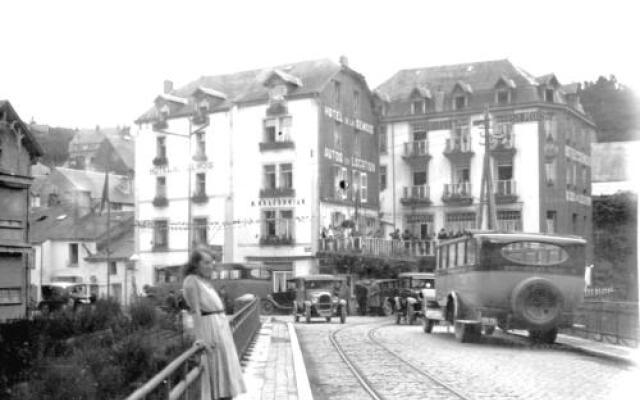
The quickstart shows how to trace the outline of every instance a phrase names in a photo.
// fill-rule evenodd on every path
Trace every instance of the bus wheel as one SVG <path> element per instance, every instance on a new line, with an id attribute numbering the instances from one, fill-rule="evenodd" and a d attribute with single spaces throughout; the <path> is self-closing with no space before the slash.
<path id="1" fill-rule="evenodd" d="M 426 316 L 423 320 L 423 329 L 425 333 L 432 333 L 435 321 L 430 319 L 427 319 Z"/>
<path id="2" fill-rule="evenodd" d="M 493 334 L 495 330 L 495 326 L 490 326 L 490 325 L 488 326 L 484 326 L 483 329 L 483 334 L 489 336 Z"/>

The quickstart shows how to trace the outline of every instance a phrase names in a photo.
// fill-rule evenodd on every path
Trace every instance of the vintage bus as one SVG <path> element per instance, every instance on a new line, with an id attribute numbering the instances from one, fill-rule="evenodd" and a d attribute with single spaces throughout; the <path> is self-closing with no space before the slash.
<path id="1" fill-rule="evenodd" d="M 424 331 L 429 334 L 435 324 L 454 324 L 456 337 L 460 342 L 477 340 L 482 333 L 491 334 L 496 325 L 503 330 L 516 329 L 527 330 L 531 339 L 536 342 L 554 343 L 559 328 L 571 327 L 575 310 L 583 300 L 586 241 L 580 237 L 545 234 L 483 232 L 476 231 L 458 238 L 441 241 L 437 247 L 436 286 L 436 301 L 425 301 Z"/>

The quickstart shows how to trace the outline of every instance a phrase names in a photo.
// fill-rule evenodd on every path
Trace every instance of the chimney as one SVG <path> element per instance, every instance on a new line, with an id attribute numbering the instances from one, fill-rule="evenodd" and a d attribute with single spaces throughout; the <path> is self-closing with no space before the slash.
<path id="1" fill-rule="evenodd" d="M 163 93 L 166 94 L 170 94 L 173 90 L 173 82 L 170 80 L 165 80 L 164 82 L 164 86 Z"/>
<path id="2" fill-rule="evenodd" d="M 348 62 L 348 58 L 344 55 L 341 55 L 339 59 L 339 62 L 342 67 L 347 67 L 349 66 Z"/>

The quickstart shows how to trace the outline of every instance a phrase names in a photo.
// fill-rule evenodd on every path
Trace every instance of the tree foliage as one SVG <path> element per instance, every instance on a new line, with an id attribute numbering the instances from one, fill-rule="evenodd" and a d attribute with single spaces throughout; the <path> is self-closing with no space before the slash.
<path id="1" fill-rule="evenodd" d="M 76 132 L 75 130 L 64 128 L 51 128 L 44 130 L 33 129 L 32 131 L 38 143 L 40 144 L 44 151 L 44 155 L 41 161 L 48 166 L 59 166 L 66 162 L 69 156 L 68 147 L 69 149 L 69 143 L 73 138 Z"/>
<path id="2" fill-rule="evenodd" d="M 640 103 L 631 89 L 619 83 L 613 75 L 608 78 L 601 76 L 594 82 L 585 82 L 580 86 L 578 93 L 585 112 L 592 117 L 597 127 L 598 142 L 624 141 L 633 140 L 635 132 L 639 130 L 638 115 L 638 108 Z"/>
<path id="3" fill-rule="evenodd" d="M 629 192 L 621 192 L 613 195 L 595 197 L 593 203 L 594 253 L 596 266 L 595 273 L 596 286 L 612 286 L 618 290 L 622 299 L 631 300 L 637 300 L 637 216 L 637 196 Z"/>

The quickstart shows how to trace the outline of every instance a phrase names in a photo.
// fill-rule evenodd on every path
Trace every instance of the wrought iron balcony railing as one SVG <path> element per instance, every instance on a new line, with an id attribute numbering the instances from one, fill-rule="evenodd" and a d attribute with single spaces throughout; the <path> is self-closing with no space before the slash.
<path id="1" fill-rule="evenodd" d="M 472 201 L 472 187 L 470 182 L 460 182 L 462 183 L 446 184 L 444 185 L 444 189 L 442 201 L 446 202 L 468 202 Z"/>
<path id="2" fill-rule="evenodd" d="M 403 187 L 403 193 L 401 199 L 402 204 L 414 203 L 430 203 L 430 194 L 429 185 L 417 185 L 415 186 Z"/>
<path id="3" fill-rule="evenodd" d="M 404 142 L 404 150 L 403 157 L 423 157 L 429 155 L 429 148 L 427 140 L 419 140 L 421 141 Z"/>

